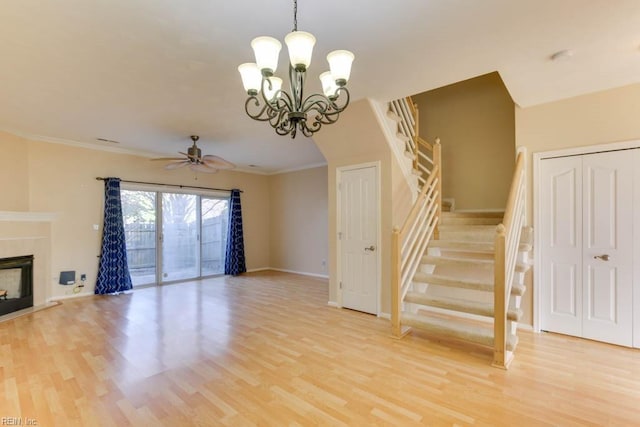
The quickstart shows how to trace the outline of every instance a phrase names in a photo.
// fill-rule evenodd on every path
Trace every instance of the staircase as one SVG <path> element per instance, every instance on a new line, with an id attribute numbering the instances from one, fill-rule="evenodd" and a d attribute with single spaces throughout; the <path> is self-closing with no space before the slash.
<path id="1" fill-rule="evenodd" d="M 410 287 L 403 300 L 404 306 L 400 316 L 402 325 L 421 329 L 441 338 L 462 340 L 494 348 L 494 294 L 495 240 L 496 228 L 503 220 L 503 213 L 468 213 L 442 212 L 439 240 L 431 240 Z M 523 314 L 520 308 L 521 298 L 525 292 L 524 275 L 529 269 L 528 254 L 531 249 L 530 230 L 523 234 L 518 250 L 518 260 L 515 268 L 516 274 L 510 292 L 509 304 L 506 311 L 507 326 L 506 351 L 512 353 L 517 345 L 517 323 Z"/>
<path id="2" fill-rule="evenodd" d="M 494 356 L 492 366 L 508 369 L 518 342 L 517 325 L 523 314 L 520 308 L 522 296 L 525 292 L 524 276 L 530 267 L 528 255 L 531 250 L 531 228 L 525 228 L 524 219 L 525 179 L 524 152 L 519 152 L 505 212 L 445 212 L 442 207 L 441 192 L 440 149 L 439 142 L 429 148 L 421 143 L 415 123 L 413 132 L 408 132 L 413 141 L 406 144 L 415 161 L 413 168 L 427 177 L 418 181 L 420 193 L 402 228 L 394 230 L 392 236 L 392 334 L 400 339 L 414 327 L 441 339 L 460 340 L 492 348 Z M 390 105 L 390 115 L 399 110 Z M 409 127 L 409 121 L 403 126 L 399 124 L 398 129 Z"/>

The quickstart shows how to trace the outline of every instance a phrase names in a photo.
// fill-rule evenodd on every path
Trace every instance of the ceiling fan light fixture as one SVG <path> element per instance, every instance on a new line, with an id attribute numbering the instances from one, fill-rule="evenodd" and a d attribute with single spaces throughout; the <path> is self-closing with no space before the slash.
<path id="1" fill-rule="evenodd" d="M 190 169 L 196 172 L 215 173 L 221 169 L 231 169 L 236 168 L 234 164 L 216 155 L 202 155 L 202 151 L 197 145 L 200 136 L 192 135 L 191 138 L 193 145 L 187 148 L 187 152 L 178 152 L 184 157 L 180 158 L 156 158 L 150 160 L 168 160 L 171 162 L 165 165 L 165 169 L 170 170 L 181 168 L 188 165 Z"/>

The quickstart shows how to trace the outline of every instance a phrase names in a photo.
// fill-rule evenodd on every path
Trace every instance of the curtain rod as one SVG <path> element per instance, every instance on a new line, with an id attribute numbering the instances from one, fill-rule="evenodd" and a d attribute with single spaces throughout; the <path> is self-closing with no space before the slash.
<path id="1" fill-rule="evenodd" d="M 127 183 L 144 184 L 151 185 L 164 186 L 182 188 L 200 189 L 204 190 L 225 191 L 232 191 L 229 189 L 225 189 L 205 187 L 170 184 L 159 183 L 145 182 L 140 181 L 124 180 L 122 179 L 119 181 Z M 96 180 L 100 180 L 105 181 L 107 178 L 102 177 L 96 177 Z M 238 190 L 242 193 L 244 191 Z"/>

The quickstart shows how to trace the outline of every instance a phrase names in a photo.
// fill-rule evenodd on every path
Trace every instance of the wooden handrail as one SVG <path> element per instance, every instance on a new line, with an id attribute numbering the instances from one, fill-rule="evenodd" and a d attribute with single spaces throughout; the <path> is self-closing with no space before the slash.
<path id="1" fill-rule="evenodd" d="M 414 117 L 417 117 L 416 105 L 413 102 L 411 97 L 406 97 L 406 101 L 410 108 L 410 110 Z"/>
<path id="2" fill-rule="evenodd" d="M 503 222 L 506 229 L 510 227 L 514 217 L 514 209 L 517 199 L 517 192 L 519 191 L 520 185 L 519 179 L 523 171 L 524 165 L 524 153 L 520 152 L 517 156 L 515 170 L 514 169 L 513 179 L 510 188 L 506 206 L 505 213 L 503 218 Z"/>
<path id="3" fill-rule="evenodd" d="M 433 151 L 433 145 L 421 137 L 419 136 L 416 137 L 416 142 L 418 146 L 422 147 L 430 151 Z"/>
<path id="4" fill-rule="evenodd" d="M 391 319 L 393 336 L 400 337 L 402 333 L 400 321 L 400 315 L 403 296 L 417 268 L 421 255 L 425 251 L 430 239 L 439 220 L 438 211 L 434 203 L 440 204 L 440 199 L 437 188 L 439 180 L 439 166 L 435 164 L 432 172 L 426 181 L 416 201 L 407 216 L 401 228 L 394 228 L 392 235 L 392 307 Z"/>
<path id="5" fill-rule="evenodd" d="M 517 258 L 518 247 L 524 222 L 524 204 L 526 179 L 524 170 L 525 152 L 519 152 L 516 159 L 516 164 L 509 192 L 503 223 L 496 227 L 494 269 L 494 355 L 493 366 L 506 369 L 512 357 L 507 351 L 507 340 L 508 336 L 507 323 L 507 313 Z"/>
<path id="6" fill-rule="evenodd" d="M 399 233 L 401 237 L 405 237 L 407 231 L 409 227 L 415 219 L 417 215 L 420 210 L 420 202 L 425 196 L 428 190 L 430 185 L 434 180 L 439 169 L 437 165 L 436 165 L 424 185 L 419 196 L 407 217 L 404 222 L 401 228 Z"/>

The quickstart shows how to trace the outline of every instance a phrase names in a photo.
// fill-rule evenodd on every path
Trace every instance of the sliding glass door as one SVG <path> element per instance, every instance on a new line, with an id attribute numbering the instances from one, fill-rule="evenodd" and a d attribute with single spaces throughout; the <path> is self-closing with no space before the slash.
<path id="1" fill-rule="evenodd" d="M 156 191 L 127 190 L 123 189 L 122 194 L 123 211 L 129 268 L 134 286 L 165 283 L 192 279 L 224 273 L 224 268 L 228 215 L 228 197 Z"/>
<path id="2" fill-rule="evenodd" d="M 121 190 L 121 195 L 128 263 L 129 269 L 134 286 L 153 284 L 157 282 L 157 245 L 157 233 L 156 192 Z"/>
<path id="3" fill-rule="evenodd" d="M 228 199 L 223 199 L 209 198 L 201 197 L 201 272 L 203 276 L 219 274 L 223 274 L 224 270 L 228 217 Z"/>
<path id="4" fill-rule="evenodd" d="M 191 194 L 169 193 L 162 193 L 162 282 L 190 279 L 200 276 L 198 258 L 198 223 L 196 217 L 197 196 Z"/>

